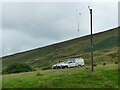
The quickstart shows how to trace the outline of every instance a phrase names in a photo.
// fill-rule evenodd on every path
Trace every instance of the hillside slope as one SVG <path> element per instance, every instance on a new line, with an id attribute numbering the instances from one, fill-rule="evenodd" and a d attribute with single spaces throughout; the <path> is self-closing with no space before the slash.
<path id="1" fill-rule="evenodd" d="M 39 48 L 32 50 L 15 54 L 8 56 L 6 56 L 2 58 L 3 66 L 4 67 L 8 66 L 9 64 L 17 62 L 26 63 L 32 65 L 34 67 L 38 67 L 42 68 L 46 67 L 50 67 L 51 65 L 60 61 L 63 61 L 69 58 L 78 57 L 83 57 L 85 59 L 85 63 L 88 64 L 90 64 L 90 59 L 91 61 L 90 55 L 91 57 L 90 50 L 90 35 L 78 38 L 77 38 L 67 41 L 51 45 L 45 47 Z M 109 62 L 113 62 L 117 60 L 118 39 L 118 28 L 116 28 L 103 32 L 95 34 L 94 34 L 93 38 L 94 48 L 94 63 Z"/>

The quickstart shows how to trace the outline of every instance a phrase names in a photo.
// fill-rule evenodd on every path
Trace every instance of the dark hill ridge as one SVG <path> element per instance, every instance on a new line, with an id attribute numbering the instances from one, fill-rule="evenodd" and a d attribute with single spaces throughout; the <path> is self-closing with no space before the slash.
<path id="1" fill-rule="evenodd" d="M 83 57 L 85 60 L 86 64 L 89 64 L 90 62 L 90 35 L 86 35 L 88 36 L 81 37 L 59 43 L 58 43 L 44 47 L 31 50 L 28 51 L 15 54 L 3 57 L 2 59 L 3 63 L 3 67 L 4 67 L 12 63 L 18 62 L 27 63 L 35 67 L 48 67 L 57 62 L 59 62 L 59 60 L 63 60 L 63 61 L 69 58 L 76 57 Z M 116 28 L 106 31 L 100 33 L 94 34 L 93 38 L 94 48 L 94 54 L 95 62 L 99 63 L 105 61 L 103 62 L 107 61 L 111 62 L 116 60 L 116 58 L 115 56 L 112 60 L 111 56 L 113 56 L 117 54 L 118 38 L 118 28 Z M 109 54 L 110 52 L 110 56 Z"/>

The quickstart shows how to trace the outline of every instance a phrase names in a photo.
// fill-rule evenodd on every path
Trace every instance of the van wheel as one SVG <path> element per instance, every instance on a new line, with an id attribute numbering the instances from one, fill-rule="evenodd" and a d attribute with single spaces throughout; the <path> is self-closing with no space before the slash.
<path id="1" fill-rule="evenodd" d="M 68 68 L 68 66 L 65 66 L 65 68 Z"/>
<path id="2" fill-rule="evenodd" d="M 80 65 L 78 65 L 78 67 L 83 67 Z"/>

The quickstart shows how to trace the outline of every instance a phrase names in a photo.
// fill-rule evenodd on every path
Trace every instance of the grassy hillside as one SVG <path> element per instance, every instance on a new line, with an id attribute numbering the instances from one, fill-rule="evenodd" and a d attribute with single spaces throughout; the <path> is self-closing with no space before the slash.
<path id="1" fill-rule="evenodd" d="M 5 67 L 12 63 L 19 62 L 26 63 L 32 65 L 34 67 L 41 67 L 39 68 L 49 67 L 53 64 L 54 64 L 62 60 L 63 61 L 69 58 L 76 57 L 83 57 L 85 59 L 85 63 L 88 64 L 90 64 L 90 59 L 91 61 L 90 54 L 91 56 L 90 51 L 91 51 L 90 46 L 90 35 L 78 38 L 77 38 L 67 41 L 59 43 L 44 47 L 35 49 L 33 50 L 28 51 L 4 57 L 3 58 L 3 67 Z M 113 62 L 117 61 L 118 53 L 117 55 L 118 45 L 118 28 L 116 28 L 103 32 L 95 34 L 94 34 L 93 38 L 94 48 L 94 63 L 112 62 Z"/>
<path id="2" fill-rule="evenodd" d="M 96 66 L 94 66 L 94 72 L 91 72 L 91 68 L 90 63 L 91 59 L 91 55 L 90 50 L 91 52 L 90 43 L 90 35 L 79 38 L 74 39 L 56 44 L 55 44 L 41 48 L 39 48 L 25 52 L 19 53 L 12 55 L 4 57 L 3 58 L 3 67 L 5 67 L 12 63 L 19 62 L 30 64 L 31 66 L 36 67 L 37 71 L 23 73 L 13 74 L 8 74 L 2 75 L 2 87 L 5 88 L 118 88 L 118 63 L 114 63 L 119 61 L 118 60 L 118 30 L 119 29 L 115 28 L 104 32 L 98 33 L 93 36 L 94 44 L 94 64 L 95 62 Z M 55 70 L 51 69 L 47 70 L 40 70 L 43 68 L 47 68 L 51 67 L 51 65 L 56 63 L 60 61 L 63 61 L 69 58 L 73 58 L 74 57 L 83 57 L 85 60 L 85 66 L 83 67 L 77 68 L 79 67 L 64 69 L 59 69 Z M 105 63 L 106 65 L 102 64 Z"/>
<path id="3" fill-rule="evenodd" d="M 13 74 L 3 75 L 3 83 L 2 81 L 3 88 L 118 88 L 118 69 L 117 71 L 118 65 L 116 64 L 109 64 L 105 65 L 99 65 L 95 67 L 95 72 L 91 72 L 89 69 L 85 69 L 90 67 L 87 66 L 80 68 L 61 69 L 59 70 L 46 70 L 42 71 L 42 70 L 31 72 L 25 73 Z"/>

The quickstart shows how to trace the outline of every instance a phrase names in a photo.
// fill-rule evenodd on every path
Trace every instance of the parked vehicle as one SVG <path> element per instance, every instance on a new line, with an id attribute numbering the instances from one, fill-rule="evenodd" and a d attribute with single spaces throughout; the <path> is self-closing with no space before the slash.
<path id="1" fill-rule="evenodd" d="M 58 63 L 52 66 L 53 70 L 54 69 L 66 68 L 68 64 L 69 63 L 63 62 L 59 62 L 61 63 Z"/>
<path id="2" fill-rule="evenodd" d="M 74 67 L 78 67 L 82 66 L 80 67 L 84 66 L 85 62 L 84 64 L 84 59 L 82 58 L 71 58 L 73 59 L 69 59 L 69 60 L 65 62 L 61 62 L 56 64 L 51 67 L 54 69 L 65 68 Z"/>
<path id="3" fill-rule="evenodd" d="M 84 59 L 82 58 L 72 58 L 74 59 L 70 59 L 68 62 L 68 67 L 73 67 L 82 66 L 80 67 L 84 66 L 85 62 L 84 64 Z"/>

